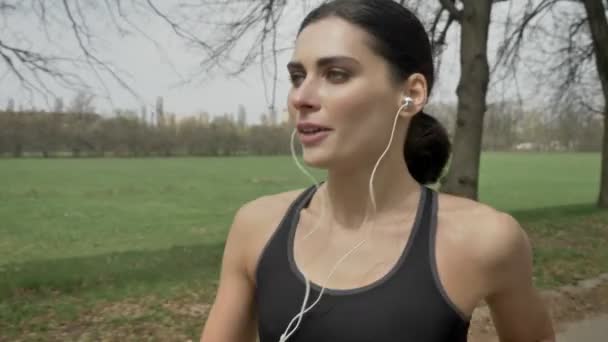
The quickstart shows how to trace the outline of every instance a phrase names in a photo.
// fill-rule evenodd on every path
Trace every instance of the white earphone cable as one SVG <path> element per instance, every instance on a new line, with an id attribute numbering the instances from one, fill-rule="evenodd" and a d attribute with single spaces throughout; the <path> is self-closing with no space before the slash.
<path id="1" fill-rule="evenodd" d="M 294 316 L 281 336 L 279 342 L 286 342 L 296 331 L 300 325 L 304 314 L 308 312 L 319 303 L 331 278 L 339 266 L 353 253 L 369 240 L 372 231 L 376 220 L 372 220 L 372 224 L 367 232 L 366 237 L 358 243 L 349 251 L 340 258 L 326 278 L 317 299 L 307 309 L 306 305 L 309 299 L 311 286 L 308 278 L 302 270 L 301 272 L 305 279 L 305 296 L 299 313 Z M 377 208 L 373 185 L 374 178 L 377 170 L 382 160 L 390 149 L 394 136 L 400 112 L 411 104 L 411 98 L 406 97 L 403 104 L 398 110 L 395 116 L 388 144 L 376 163 L 372 171 L 369 182 L 369 188 L 372 207 L 372 218 L 375 219 Z M 296 157 L 294 143 L 295 139 L 296 129 L 291 134 L 291 151 L 293 159 L 299 169 L 313 181 L 317 191 L 319 190 L 318 181 L 301 165 Z M 322 204 L 321 214 L 314 229 L 301 239 L 305 240 L 318 229 L 325 210 L 323 203 Z M 368 215 L 367 209 L 361 227 L 367 223 Z M 295 322 L 295 327 L 291 327 Z M 324 196 L 320 196 L 322 200 Z"/>

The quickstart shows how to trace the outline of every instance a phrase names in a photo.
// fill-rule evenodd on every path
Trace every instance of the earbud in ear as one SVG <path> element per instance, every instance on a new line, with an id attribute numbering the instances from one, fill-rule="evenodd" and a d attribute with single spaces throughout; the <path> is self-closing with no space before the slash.
<path id="1" fill-rule="evenodd" d="M 413 99 L 412 98 L 408 96 L 404 96 L 402 100 L 402 106 L 403 104 L 404 108 L 408 108 L 412 105 L 413 101 Z"/>

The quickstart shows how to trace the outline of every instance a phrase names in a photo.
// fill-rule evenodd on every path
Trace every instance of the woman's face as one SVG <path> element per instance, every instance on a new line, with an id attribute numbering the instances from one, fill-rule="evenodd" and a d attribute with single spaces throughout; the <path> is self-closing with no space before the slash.
<path id="1" fill-rule="evenodd" d="M 292 83 L 288 98 L 288 108 L 298 127 L 298 136 L 303 145 L 304 162 L 315 167 L 330 168 L 336 165 L 348 167 L 376 161 L 388 143 L 394 118 L 403 96 L 403 87 L 392 82 L 389 64 L 381 57 L 373 52 L 370 46 L 372 37 L 362 29 L 339 18 L 330 17 L 311 24 L 304 29 L 297 38 L 294 53 L 288 67 Z M 396 135 L 392 147 L 402 150 L 406 133 L 402 132 L 402 137 Z M 324 129 L 319 132 L 319 126 Z"/>

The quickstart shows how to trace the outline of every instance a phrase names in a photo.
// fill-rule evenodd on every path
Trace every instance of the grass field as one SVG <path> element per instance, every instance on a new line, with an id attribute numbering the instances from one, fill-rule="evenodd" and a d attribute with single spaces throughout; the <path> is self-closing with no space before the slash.
<path id="1" fill-rule="evenodd" d="M 145 336 L 160 340 L 184 340 L 198 335 L 206 308 L 214 293 L 225 235 L 234 213 L 241 204 L 258 196 L 306 186 L 308 182 L 287 157 L 258 157 L 254 158 L 152 159 L 120 159 L 0 160 L 0 341 L 19 339 L 29 340 L 68 339 L 96 340 L 108 337 L 127 340 L 129 336 Z M 594 209 L 599 179 L 600 157 L 596 154 L 529 154 L 489 153 L 482 156 L 480 200 L 515 215 L 531 236 L 535 247 L 536 281 L 539 286 L 552 287 L 608 270 L 608 239 L 608 212 Z"/>

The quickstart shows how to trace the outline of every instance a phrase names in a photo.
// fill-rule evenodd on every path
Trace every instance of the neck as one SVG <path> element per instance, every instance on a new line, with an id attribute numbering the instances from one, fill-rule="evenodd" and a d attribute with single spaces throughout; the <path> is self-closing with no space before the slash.
<path id="1" fill-rule="evenodd" d="M 381 217 L 388 217 L 394 215 L 403 215 L 404 211 L 417 206 L 417 198 L 419 194 L 420 186 L 409 173 L 401 155 L 389 155 L 382 162 L 376 171 L 373 182 L 373 189 L 375 197 L 376 208 L 374 212 L 371 203 L 369 181 L 375 164 L 370 165 L 338 169 L 333 168 L 328 171 L 328 177 L 326 182 L 320 189 L 324 198 L 327 219 L 331 220 L 337 227 L 349 229 L 359 229 L 364 221 L 366 213 L 376 220 Z"/>

